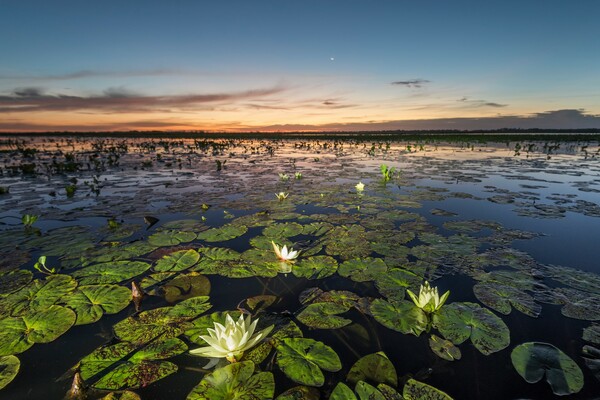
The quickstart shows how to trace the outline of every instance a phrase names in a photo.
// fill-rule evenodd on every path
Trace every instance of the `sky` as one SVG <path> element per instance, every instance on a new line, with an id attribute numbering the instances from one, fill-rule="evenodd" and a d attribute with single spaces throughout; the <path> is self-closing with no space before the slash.
<path id="1" fill-rule="evenodd" d="M 156 1 L 60 1 L 0 0 L 0 131 L 60 131 L 169 130 L 246 131 L 543 128 L 600 128 L 600 0 L 409 1 L 391 0 Z"/>

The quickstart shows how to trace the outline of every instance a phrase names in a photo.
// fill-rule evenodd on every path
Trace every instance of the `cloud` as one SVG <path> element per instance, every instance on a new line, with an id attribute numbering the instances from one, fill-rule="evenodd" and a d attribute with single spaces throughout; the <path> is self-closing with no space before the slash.
<path id="1" fill-rule="evenodd" d="M 509 105 L 495 102 L 492 102 L 484 100 L 472 100 L 467 97 L 461 97 L 463 98 L 456 100 L 459 102 L 464 103 L 467 107 L 471 108 L 486 107 L 501 108 L 506 107 Z"/>
<path id="2" fill-rule="evenodd" d="M 24 74 L 10 74 L 0 75 L 0 79 L 13 80 L 44 81 L 57 81 L 78 79 L 100 77 L 118 78 L 122 77 L 126 78 L 133 77 L 137 77 L 158 76 L 190 74 L 183 71 L 172 69 L 153 69 L 149 70 L 112 71 L 85 70 L 81 70 L 63 74 L 38 75 Z"/>
<path id="3" fill-rule="evenodd" d="M 523 116 L 514 115 L 476 118 L 449 118 L 414 120 L 403 120 L 373 121 L 358 123 L 336 123 L 316 125 L 300 124 L 287 124 L 263 126 L 256 126 L 246 130 L 280 131 L 355 131 L 418 130 L 464 130 L 468 131 L 485 130 L 493 130 L 506 128 L 529 129 L 587 129 L 591 128 L 600 129 L 600 115 L 586 114 L 584 110 L 569 109 L 541 112 Z"/>
<path id="4" fill-rule="evenodd" d="M 425 84 L 430 83 L 430 81 L 429 80 L 421 79 L 409 79 L 411 80 L 395 81 L 391 82 L 392 85 L 397 85 L 406 87 L 411 88 L 420 88 Z"/>
<path id="5" fill-rule="evenodd" d="M 258 89 L 227 93 L 216 93 L 162 96 L 145 96 L 129 92 L 123 88 L 109 88 L 101 95 L 88 97 L 58 94 L 45 94 L 40 88 L 24 88 L 15 90 L 11 95 L 0 95 L 0 113 L 55 111 L 98 111 L 108 113 L 139 112 L 163 111 L 177 109 L 188 109 L 209 104 L 229 103 L 241 100 L 253 101 L 286 91 L 285 87 L 279 85 L 270 88 Z"/>

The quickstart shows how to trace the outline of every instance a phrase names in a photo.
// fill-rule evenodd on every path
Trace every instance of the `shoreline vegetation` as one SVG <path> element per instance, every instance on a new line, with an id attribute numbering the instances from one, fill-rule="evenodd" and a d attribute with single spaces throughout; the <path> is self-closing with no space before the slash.
<path id="1" fill-rule="evenodd" d="M 0 136 L 21 137 L 45 136 L 78 137 L 157 138 L 214 138 L 239 139 L 340 139 L 364 141 L 369 140 L 433 140 L 437 139 L 453 141 L 471 141 L 476 140 L 491 141 L 495 140 L 504 141 L 521 140 L 600 141 L 600 129 L 509 129 L 487 130 L 419 130 L 369 131 L 316 131 L 239 132 L 179 131 L 92 131 L 86 132 L 68 131 L 0 132 Z"/>

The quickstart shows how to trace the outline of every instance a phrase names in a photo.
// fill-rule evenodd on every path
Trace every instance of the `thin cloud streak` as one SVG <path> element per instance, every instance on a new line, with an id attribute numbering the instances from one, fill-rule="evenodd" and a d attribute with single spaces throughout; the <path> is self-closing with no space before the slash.
<path id="1" fill-rule="evenodd" d="M 391 85 L 395 85 L 402 86 L 410 88 L 420 88 L 424 86 L 426 84 L 431 82 L 428 80 L 422 79 L 418 78 L 420 79 L 412 79 L 408 80 L 396 81 L 391 82 Z"/>
<path id="2" fill-rule="evenodd" d="M 286 88 L 281 85 L 269 88 L 249 90 L 240 92 L 162 96 L 146 96 L 133 94 L 121 88 L 115 88 L 107 89 L 102 95 L 86 97 L 57 94 L 59 95 L 45 94 L 38 88 L 24 88 L 15 90 L 12 95 L 0 96 L 0 113 L 13 113 L 50 111 L 55 112 L 89 110 L 108 111 L 116 113 L 133 112 L 148 112 L 167 109 L 183 109 L 204 104 L 231 102 L 242 100 L 256 100 L 284 92 Z"/>

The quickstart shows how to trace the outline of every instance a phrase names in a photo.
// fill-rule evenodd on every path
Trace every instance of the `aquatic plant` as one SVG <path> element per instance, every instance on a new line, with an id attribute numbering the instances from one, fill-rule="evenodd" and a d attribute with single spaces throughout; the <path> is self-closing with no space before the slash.
<path id="1" fill-rule="evenodd" d="M 285 173 L 279 173 L 279 176 L 280 180 L 285 181 L 289 180 L 289 175 Z"/>
<path id="2" fill-rule="evenodd" d="M 425 282 L 422 286 L 421 284 L 418 298 L 414 293 L 408 289 L 406 291 L 409 295 L 417 307 L 421 308 L 424 312 L 430 313 L 434 312 L 440 309 L 443 305 L 447 299 L 450 293 L 449 291 L 443 294 L 441 298 L 439 296 L 437 287 L 430 287 L 429 282 L 425 280 Z"/>
<path id="3" fill-rule="evenodd" d="M 365 185 L 361 182 L 359 180 L 359 183 L 355 185 L 355 188 L 358 193 L 359 191 L 359 193 L 364 191 Z"/>
<path id="4" fill-rule="evenodd" d="M 302 178 L 302 173 L 298 172 L 295 172 L 295 179 L 297 179 L 297 180 Z"/>
<path id="5" fill-rule="evenodd" d="M 9 188 L 7 187 L 0 186 L 0 195 L 7 194 L 9 193 Z"/>
<path id="6" fill-rule="evenodd" d="M 46 265 L 46 261 L 47 257 L 45 256 L 40 256 L 38 260 L 39 261 L 34 264 L 35 269 L 42 273 L 48 274 L 52 274 L 56 273 L 56 268 L 50 268 Z"/>
<path id="7" fill-rule="evenodd" d="M 190 350 L 190 354 L 214 358 L 225 358 L 232 363 L 237 361 L 243 354 L 247 350 L 253 347 L 270 333 L 274 326 L 272 325 L 255 334 L 254 332 L 259 319 L 252 322 L 249 315 L 245 320 L 242 314 L 236 322 L 228 313 L 226 316 L 225 326 L 214 321 L 214 329 L 208 328 L 208 335 L 200 335 L 200 338 L 210 345 Z"/>
<path id="8" fill-rule="evenodd" d="M 30 227 L 38 220 L 39 216 L 31 214 L 24 214 L 21 219 L 22 222 L 25 227 L 28 228 Z"/>
<path id="9" fill-rule="evenodd" d="M 391 168 L 385 164 L 381 164 L 380 166 L 380 170 L 382 175 L 383 180 L 386 182 L 391 180 L 395 174 L 396 168 L 394 167 Z"/>
<path id="10" fill-rule="evenodd" d="M 299 251 L 293 250 L 293 247 L 288 250 L 286 245 L 285 245 L 281 248 L 273 241 L 271 241 L 275 253 L 278 258 L 283 261 L 289 262 L 294 260 L 298 257 L 299 253 Z"/>
<path id="11" fill-rule="evenodd" d="M 289 196 L 289 193 L 281 192 L 277 193 L 274 195 L 281 201 L 285 199 Z"/>
<path id="12" fill-rule="evenodd" d="M 77 188 L 76 185 L 69 185 L 65 187 L 66 194 L 69 198 L 73 197 Z"/>

